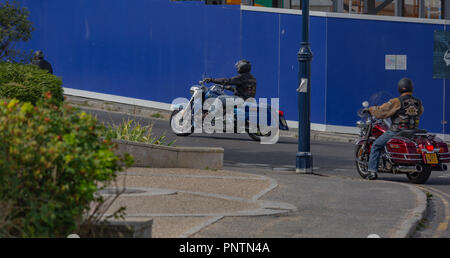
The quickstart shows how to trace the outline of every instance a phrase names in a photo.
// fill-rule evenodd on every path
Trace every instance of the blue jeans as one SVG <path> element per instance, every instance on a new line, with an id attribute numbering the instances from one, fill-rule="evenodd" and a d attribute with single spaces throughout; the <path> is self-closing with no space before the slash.
<path id="1" fill-rule="evenodd" d="M 389 130 L 385 132 L 385 133 L 375 140 L 372 146 L 370 156 L 368 167 L 368 171 L 371 172 L 377 172 L 378 170 L 379 162 L 381 153 L 383 149 L 389 140 L 398 134 Z"/>

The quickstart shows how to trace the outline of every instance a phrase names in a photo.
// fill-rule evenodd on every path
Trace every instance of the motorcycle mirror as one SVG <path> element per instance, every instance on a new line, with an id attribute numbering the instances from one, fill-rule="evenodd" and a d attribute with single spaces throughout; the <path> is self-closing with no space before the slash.
<path id="1" fill-rule="evenodd" d="M 365 108 L 369 107 L 369 102 L 368 101 L 364 101 L 362 104 L 363 107 Z"/>

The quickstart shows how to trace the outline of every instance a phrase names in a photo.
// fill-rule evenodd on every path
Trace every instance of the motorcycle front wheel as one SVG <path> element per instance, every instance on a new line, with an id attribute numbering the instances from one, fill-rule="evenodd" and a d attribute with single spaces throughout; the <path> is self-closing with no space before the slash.
<path id="1" fill-rule="evenodd" d="M 365 158 L 363 155 L 364 152 L 362 147 L 364 147 L 361 145 L 357 145 L 355 149 L 355 156 L 356 168 L 358 173 L 363 179 L 367 179 L 368 175 L 369 177 L 368 166 L 368 162 L 367 157 L 365 161 L 364 158 Z M 377 178 L 377 173 L 376 176 Z"/>
<path id="2" fill-rule="evenodd" d="M 178 136 L 188 136 L 192 134 L 194 130 L 194 128 L 191 124 L 190 132 L 184 133 L 178 133 L 173 130 L 172 125 L 173 118 L 174 118 L 176 114 L 177 114 L 182 110 L 174 110 L 171 115 L 170 120 L 169 122 L 173 132 Z M 178 122 L 183 123 L 183 119 L 182 119 Z"/>

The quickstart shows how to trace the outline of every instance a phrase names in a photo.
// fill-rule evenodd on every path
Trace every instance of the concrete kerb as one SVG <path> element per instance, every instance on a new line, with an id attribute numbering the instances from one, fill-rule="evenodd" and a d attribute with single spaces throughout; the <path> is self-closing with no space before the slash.
<path id="1" fill-rule="evenodd" d="M 66 100 L 69 103 L 75 106 L 86 109 L 107 111 L 112 112 L 126 114 L 135 116 L 146 117 L 146 118 L 150 117 L 156 119 L 163 119 L 168 120 L 172 112 L 171 110 L 167 110 L 163 109 L 142 107 L 140 106 L 115 102 L 83 97 L 69 95 L 65 94 Z"/>
<path id="2" fill-rule="evenodd" d="M 400 228 L 393 237 L 397 238 L 410 238 L 414 234 L 417 229 L 419 223 L 426 217 L 427 213 L 427 208 L 428 200 L 425 194 L 419 189 L 411 185 L 407 185 L 410 189 L 416 196 L 416 204 L 417 202 L 416 208 L 412 210 L 406 220 L 402 224 Z"/>
<path id="3" fill-rule="evenodd" d="M 200 147 L 175 147 L 159 145 L 155 145 L 136 142 L 132 142 L 123 140 L 112 140 L 119 145 L 115 151 L 116 155 L 122 156 L 127 153 L 134 157 L 135 162 L 132 166 L 141 167 L 175 168 L 187 168 L 210 169 L 222 169 L 223 167 L 224 148 Z"/>

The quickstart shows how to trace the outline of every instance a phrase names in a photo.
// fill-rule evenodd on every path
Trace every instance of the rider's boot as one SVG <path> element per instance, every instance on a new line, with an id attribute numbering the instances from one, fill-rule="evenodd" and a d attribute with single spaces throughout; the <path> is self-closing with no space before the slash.
<path id="1" fill-rule="evenodd" d="M 369 171 L 369 173 L 367 177 L 368 180 L 376 180 L 377 178 L 377 173 L 372 171 Z"/>

